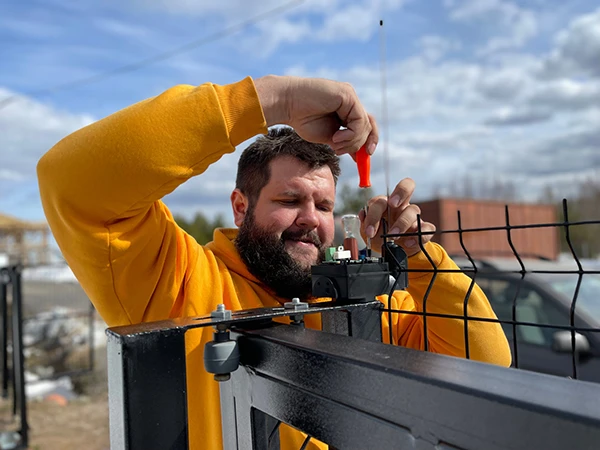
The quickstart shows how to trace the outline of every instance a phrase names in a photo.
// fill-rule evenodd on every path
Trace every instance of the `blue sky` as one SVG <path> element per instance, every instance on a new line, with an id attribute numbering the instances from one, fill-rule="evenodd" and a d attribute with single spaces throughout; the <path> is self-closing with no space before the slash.
<path id="1" fill-rule="evenodd" d="M 392 185 L 408 175 L 417 181 L 417 197 L 424 200 L 438 194 L 451 195 L 467 176 L 477 192 L 487 192 L 494 180 L 514 183 L 520 199 L 535 200 L 547 185 L 567 198 L 576 180 L 600 175 L 600 9 L 596 1 L 488 0 L 386 0 L 372 1 L 310 0 L 288 3 L 271 0 L 223 0 L 216 2 L 185 0 L 38 0 L 4 0 L 0 5 L 0 99 L 12 99 L 0 111 L 0 212 L 31 220 L 43 220 L 34 169 L 40 156 L 68 133 L 137 101 L 155 95 L 175 84 L 230 83 L 249 75 L 256 77 L 270 73 L 321 76 L 351 82 L 374 115 L 383 122 L 380 62 L 381 37 L 378 19 L 384 19 L 388 112 L 382 142 L 374 158 L 372 179 L 377 193 L 385 193 L 387 178 Z M 187 182 L 165 200 L 174 212 L 189 215 L 201 210 L 210 216 L 221 212 L 231 221 L 228 198 L 234 182 L 237 153 L 223 158 L 202 176 Z M 281 5 L 290 7 L 226 36 L 134 70 L 59 90 L 51 88 L 106 73 L 214 35 Z M 343 162 L 342 182 L 357 186 L 356 167 L 346 158 Z"/>

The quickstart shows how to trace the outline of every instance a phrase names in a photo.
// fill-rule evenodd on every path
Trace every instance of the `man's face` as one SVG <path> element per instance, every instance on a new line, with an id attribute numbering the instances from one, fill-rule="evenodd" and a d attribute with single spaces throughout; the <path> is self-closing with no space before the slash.
<path id="1" fill-rule="evenodd" d="M 242 217 L 236 213 L 236 224 L 241 228 L 236 243 L 241 255 L 252 273 L 276 291 L 277 295 L 284 297 L 306 297 L 310 292 L 310 267 L 323 259 L 326 248 L 332 245 L 334 234 L 334 224 L 333 213 L 335 194 L 335 183 L 330 169 L 326 166 L 312 170 L 302 162 L 292 157 L 279 157 L 270 163 L 270 180 L 262 190 L 255 204 L 249 206 Z"/>

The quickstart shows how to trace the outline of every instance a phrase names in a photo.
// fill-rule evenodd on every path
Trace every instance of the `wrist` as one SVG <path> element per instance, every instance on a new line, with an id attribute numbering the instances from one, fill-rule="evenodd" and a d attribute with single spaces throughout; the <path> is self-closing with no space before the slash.
<path id="1" fill-rule="evenodd" d="M 270 75 L 259 78 L 255 80 L 255 85 L 259 100 L 266 122 L 267 127 L 278 124 L 286 124 L 289 120 L 288 95 L 289 81 L 289 77 Z"/>

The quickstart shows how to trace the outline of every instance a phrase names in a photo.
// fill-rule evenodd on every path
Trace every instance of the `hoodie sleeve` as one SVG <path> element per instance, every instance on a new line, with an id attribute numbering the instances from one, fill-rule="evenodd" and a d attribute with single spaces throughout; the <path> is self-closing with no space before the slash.
<path id="1" fill-rule="evenodd" d="M 409 258 L 409 281 L 407 291 L 395 291 L 390 303 L 391 309 L 399 312 L 391 314 L 394 343 L 407 347 L 424 350 L 425 346 L 425 327 L 423 315 L 418 313 L 446 315 L 464 317 L 464 305 L 467 304 L 468 318 L 498 319 L 495 314 L 486 296 L 476 283 L 472 283 L 472 279 L 460 271 L 456 265 L 440 245 L 431 242 L 426 245 L 426 250 L 433 262 L 433 266 L 423 251 Z M 486 321 L 468 320 L 466 324 L 468 335 L 470 359 L 509 367 L 511 363 L 511 354 L 508 342 L 500 324 Z M 462 318 L 433 317 L 428 315 L 426 319 L 428 350 L 437 353 L 460 357 L 466 357 L 465 334 L 465 322 Z M 384 312 L 382 318 L 384 326 L 384 339 L 389 343 L 389 313 Z M 434 272 L 434 266 L 439 270 L 455 270 L 458 272 Z"/>
<path id="2" fill-rule="evenodd" d="M 157 96 L 133 105 L 79 130 L 60 141 L 40 159 L 37 168 L 42 204 L 52 232 L 66 260 L 100 314 L 109 326 L 163 319 L 175 314 L 188 276 L 201 257 L 202 248 L 175 223 L 168 209 L 160 199 L 190 178 L 200 174 L 225 154 L 235 151 L 235 146 L 255 135 L 267 132 L 265 120 L 252 79 L 248 78 L 224 87 L 209 83 L 197 87 L 184 85 L 176 86 Z"/>

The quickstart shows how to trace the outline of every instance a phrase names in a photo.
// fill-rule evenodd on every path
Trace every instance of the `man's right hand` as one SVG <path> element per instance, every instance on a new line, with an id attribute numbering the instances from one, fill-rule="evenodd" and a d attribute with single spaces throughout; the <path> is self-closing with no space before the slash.
<path id="1" fill-rule="evenodd" d="M 378 130 L 374 118 L 367 113 L 353 88 L 350 84 L 323 79 L 286 76 L 274 76 L 270 75 L 254 80 L 267 125 L 285 124 L 291 126 L 304 139 L 310 142 L 327 144 L 331 146 L 338 155 L 346 153 L 353 154 L 364 144 L 369 154 L 373 154 L 378 141 Z"/>

